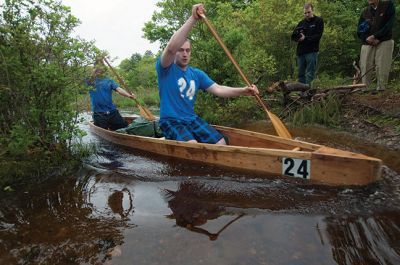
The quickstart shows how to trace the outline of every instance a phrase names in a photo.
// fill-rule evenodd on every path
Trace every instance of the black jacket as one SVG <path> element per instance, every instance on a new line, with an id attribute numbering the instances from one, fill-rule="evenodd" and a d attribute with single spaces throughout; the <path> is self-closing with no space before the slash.
<path id="1" fill-rule="evenodd" d="M 297 56 L 313 52 L 319 52 L 319 46 L 320 40 L 322 36 L 324 28 L 324 23 L 322 18 L 317 16 L 313 16 L 310 20 L 302 19 L 294 30 L 291 37 L 293 41 L 298 41 L 300 37 L 300 33 L 303 33 L 305 35 L 305 39 L 302 42 L 298 42 L 297 49 Z"/>
<path id="2" fill-rule="evenodd" d="M 360 16 L 358 24 L 357 33 L 358 37 L 362 40 L 363 44 L 369 44 L 366 42 L 366 38 L 373 34 L 380 42 L 392 39 L 392 30 L 395 20 L 395 9 L 394 5 L 392 1 L 384 1 L 380 0 L 376 10 L 369 6 L 364 9 Z"/>

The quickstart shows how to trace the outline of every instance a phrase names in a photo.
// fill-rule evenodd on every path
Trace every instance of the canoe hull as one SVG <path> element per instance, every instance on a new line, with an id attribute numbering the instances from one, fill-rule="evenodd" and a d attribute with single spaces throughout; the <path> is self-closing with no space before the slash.
<path id="1" fill-rule="evenodd" d="M 263 173 L 261 176 L 281 175 L 308 179 L 314 183 L 330 185 L 364 185 L 380 180 L 381 174 L 382 161 L 378 159 L 358 154 L 295 140 L 285 139 L 275 136 L 220 126 L 214 126 L 223 134 L 228 137 L 230 145 L 225 146 L 206 144 L 181 142 L 119 133 L 100 128 L 90 123 L 91 131 L 106 140 L 119 145 L 152 153 L 166 156 L 200 162 L 252 172 Z"/>

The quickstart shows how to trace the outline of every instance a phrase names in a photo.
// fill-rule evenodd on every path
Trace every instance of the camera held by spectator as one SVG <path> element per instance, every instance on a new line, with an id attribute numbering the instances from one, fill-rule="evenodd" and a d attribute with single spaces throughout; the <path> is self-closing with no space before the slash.
<path id="1" fill-rule="evenodd" d="M 300 26 L 296 28 L 295 29 L 292 36 L 294 41 L 299 41 L 300 37 L 301 39 L 301 34 L 305 35 L 306 29 L 304 26 Z"/>

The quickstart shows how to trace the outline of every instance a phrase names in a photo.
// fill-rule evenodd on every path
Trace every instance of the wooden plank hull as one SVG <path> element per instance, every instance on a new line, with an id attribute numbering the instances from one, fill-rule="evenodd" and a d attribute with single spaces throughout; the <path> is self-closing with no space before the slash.
<path id="1" fill-rule="evenodd" d="M 275 136 L 227 127 L 214 126 L 218 130 L 228 138 L 230 142 L 227 146 L 174 141 L 119 133 L 100 128 L 90 123 L 90 130 L 104 139 L 116 144 L 161 155 L 183 159 L 254 172 L 263 173 L 267 177 L 273 175 L 280 175 L 292 177 L 298 177 L 308 179 L 314 183 L 330 185 L 365 185 L 379 180 L 381 176 L 382 161 L 378 159 L 359 154 L 295 140 L 286 139 Z"/>

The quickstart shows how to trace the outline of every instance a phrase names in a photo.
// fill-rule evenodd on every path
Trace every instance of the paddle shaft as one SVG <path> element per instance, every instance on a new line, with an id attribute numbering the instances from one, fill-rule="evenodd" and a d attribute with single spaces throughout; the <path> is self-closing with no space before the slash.
<path id="1" fill-rule="evenodd" d="M 146 108 L 141 105 L 134 94 L 130 91 L 129 90 L 126 85 L 122 78 L 120 77 L 116 71 L 111 65 L 106 58 L 103 58 L 104 62 L 106 63 L 113 73 L 117 78 L 122 87 L 130 94 L 132 95 L 134 100 L 138 107 L 141 114 L 142 115 L 147 119 L 150 120 L 155 120 L 155 116 Z"/>
<path id="2" fill-rule="evenodd" d="M 261 99 L 258 94 L 254 94 L 255 97 L 259 104 L 263 109 L 268 116 L 272 123 L 279 136 L 285 138 L 291 139 L 292 137 L 290 133 L 285 126 L 281 120 L 274 114 L 270 112 L 267 108 L 265 104 Z M 244 81 L 245 81 L 248 86 L 252 86 L 248 79 L 244 74 L 243 72 L 236 61 L 219 36 L 216 31 L 208 20 L 204 14 L 199 14 L 203 19 L 206 24 L 213 35 L 235 67 Z"/>
<path id="3" fill-rule="evenodd" d="M 251 84 L 247 77 L 245 75 L 236 61 L 216 31 L 212 25 L 204 14 L 199 14 L 203 19 L 212 34 L 223 49 L 226 54 L 231 61 L 241 77 L 245 82 L 247 86 L 251 86 Z M 253 94 L 258 102 L 265 111 L 268 112 L 268 110 L 265 104 L 257 94 Z"/>
<path id="4" fill-rule="evenodd" d="M 136 97 L 133 93 L 129 91 L 126 85 L 123 80 L 118 74 L 105 57 L 104 59 L 103 57 L 104 62 L 106 63 L 113 73 L 117 78 L 119 82 L 125 90 L 133 96 L 135 101 L 138 105 L 140 105 L 136 98 Z"/>

